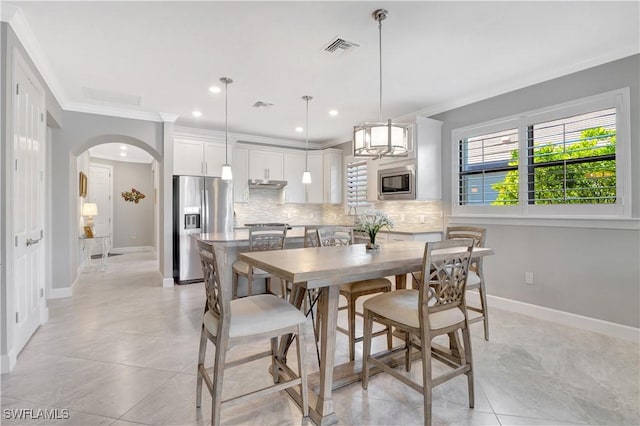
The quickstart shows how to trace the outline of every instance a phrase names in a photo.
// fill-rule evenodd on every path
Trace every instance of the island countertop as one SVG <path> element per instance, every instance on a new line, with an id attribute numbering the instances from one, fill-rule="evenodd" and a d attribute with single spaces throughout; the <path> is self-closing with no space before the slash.
<path id="1" fill-rule="evenodd" d="M 246 229 L 234 229 L 234 231 L 226 233 L 210 233 L 192 234 L 192 236 L 200 240 L 209 242 L 220 243 L 224 243 L 229 246 L 234 245 L 248 245 L 249 239 L 249 231 L 247 227 Z M 288 242 L 302 242 L 304 235 L 304 228 L 294 228 L 287 231 L 285 247 Z"/>

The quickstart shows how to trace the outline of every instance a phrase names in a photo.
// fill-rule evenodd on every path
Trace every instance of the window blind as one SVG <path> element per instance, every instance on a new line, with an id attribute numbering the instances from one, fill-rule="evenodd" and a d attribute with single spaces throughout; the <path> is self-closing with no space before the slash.
<path id="1" fill-rule="evenodd" d="M 614 107 L 585 114 L 530 125 L 527 129 L 527 191 L 529 204 L 608 204 L 616 202 L 616 111 Z"/>
<path id="2" fill-rule="evenodd" d="M 350 212 L 360 207 L 368 207 L 367 196 L 368 174 L 366 161 L 355 161 L 347 163 L 346 176 L 346 204 Z"/>

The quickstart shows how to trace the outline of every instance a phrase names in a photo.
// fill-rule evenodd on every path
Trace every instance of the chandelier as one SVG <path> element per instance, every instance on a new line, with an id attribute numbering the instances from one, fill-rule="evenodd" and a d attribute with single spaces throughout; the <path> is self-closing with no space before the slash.
<path id="1" fill-rule="evenodd" d="M 366 122 L 354 127 L 353 145 L 354 149 L 354 156 L 359 157 L 372 157 L 376 158 L 389 157 L 403 157 L 408 155 L 409 148 L 410 124 L 393 123 L 389 118 L 385 123 L 382 118 L 382 22 L 387 16 L 388 12 L 383 9 L 378 9 L 372 13 L 373 18 L 378 22 L 379 36 L 379 122 Z"/>

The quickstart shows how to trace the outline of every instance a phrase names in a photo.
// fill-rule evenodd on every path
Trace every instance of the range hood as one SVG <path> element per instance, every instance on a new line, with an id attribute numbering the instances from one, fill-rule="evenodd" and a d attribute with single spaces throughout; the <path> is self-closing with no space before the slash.
<path id="1" fill-rule="evenodd" d="M 248 185 L 250 189 L 267 189 L 276 190 L 281 189 L 287 185 L 287 181 L 275 180 L 270 180 L 248 179 Z"/>

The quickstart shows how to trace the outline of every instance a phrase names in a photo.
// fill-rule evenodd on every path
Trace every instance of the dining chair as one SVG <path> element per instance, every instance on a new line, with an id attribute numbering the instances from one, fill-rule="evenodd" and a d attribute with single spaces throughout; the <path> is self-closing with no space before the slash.
<path id="1" fill-rule="evenodd" d="M 405 289 L 374 296 L 364 302 L 364 317 L 363 378 L 362 385 L 364 389 L 368 388 L 370 366 L 377 367 L 398 379 L 423 395 L 424 411 L 424 425 L 431 425 L 432 388 L 456 376 L 463 374 L 467 376 L 470 409 L 474 407 L 474 389 L 471 344 L 465 299 L 465 289 L 473 244 L 473 239 L 458 239 L 426 243 L 423 259 L 422 274 L 423 279 L 418 289 Z M 384 358 L 395 355 L 399 352 L 405 351 L 406 370 L 410 371 L 412 354 L 413 340 L 410 336 L 416 336 L 421 349 L 422 369 L 422 384 L 418 383 L 382 362 Z M 385 325 L 405 334 L 404 346 L 371 355 L 372 328 L 374 321 Z M 431 358 L 441 361 L 452 369 L 432 379 Z M 433 337 L 445 334 L 449 336 L 450 348 L 445 348 L 432 342 Z M 458 330 L 463 336 L 463 347 L 461 351 Z M 436 252 L 442 249 L 448 249 L 445 254 Z"/>
<path id="2" fill-rule="evenodd" d="M 487 299 L 483 269 L 483 257 L 478 258 L 472 258 L 470 263 L 466 289 L 469 290 L 477 290 L 479 298 L 480 306 L 466 304 L 470 323 L 483 321 L 485 341 L 489 341 L 489 325 Z M 481 227 L 461 226 L 451 226 L 446 228 L 445 235 L 445 239 L 454 239 L 471 238 L 474 242 L 474 247 L 485 247 L 486 235 L 486 229 Z"/>
<path id="3" fill-rule="evenodd" d="M 471 305 L 467 303 L 469 323 L 474 323 L 483 321 L 485 341 L 489 341 L 489 333 L 488 310 L 486 295 L 485 282 L 483 272 L 483 257 L 478 258 L 472 258 L 469 269 L 469 275 L 466 286 L 467 290 L 477 290 L 479 298 L 480 306 Z M 445 233 L 445 239 L 450 239 L 471 238 L 474 242 L 474 247 L 485 247 L 486 233 L 486 229 L 481 227 L 459 226 L 451 226 L 446 228 Z M 420 271 L 413 274 L 414 283 L 421 281 Z"/>
<path id="4" fill-rule="evenodd" d="M 221 407 L 226 404 L 234 404 L 246 402 L 294 386 L 300 386 L 303 416 L 308 417 L 307 367 L 306 362 L 305 329 L 306 318 L 303 313 L 281 298 L 272 294 L 260 294 L 232 300 L 231 288 L 228 284 L 228 276 L 221 272 L 217 263 L 215 245 L 198 240 L 198 247 L 205 280 L 206 301 L 202 323 L 198 358 L 196 396 L 196 408 L 201 406 L 203 380 L 212 397 L 211 426 L 220 426 Z M 233 397 L 223 401 L 222 394 L 225 368 L 230 368 L 266 357 L 271 357 L 274 385 Z M 292 333 L 296 335 L 298 375 L 283 383 L 279 373 L 282 365 L 276 357 L 278 348 L 278 337 Z M 271 350 L 248 356 L 226 363 L 226 355 L 228 350 L 237 345 L 253 343 L 270 339 Z M 204 364 L 208 340 L 215 345 L 214 363 L 212 376 L 209 376 Z"/>
<path id="5" fill-rule="evenodd" d="M 363 340 L 363 336 L 355 337 L 356 326 L 355 321 L 357 315 L 362 317 L 362 314 L 356 310 L 356 300 L 360 297 L 368 295 L 391 291 L 391 282 L 385 278 L 376 278 L 344 284 L 340 285 L 340 294 L 347 300 L 347 305 L 337 308 L 340 310 L 347 310 L 348 322 L 347 329 L 338 326 L 337 330 L 345 334 L 349 337 L 349 357 L 350 361 L 355 361 L 355 344 Z M 348 227 L 323 227 L 317 229 L 318 239 L 320 246 L 341 246 L 353 244 L 354 240 L 354 236 L 353 229 Z M 374 336 L 386 335 L 388 348 L 392 348 L 392 331 L 389 326 L 383 330 L 374 333 Z"/>
<path id="6" fill-rule="evenodd" d="M 284 249 L 285 245 L 287 230 L 287 226 L 254 226 L 249 228 L 249 251 L 259 251 L 280 250 Z M 253 295 L 253 280 L 266 280 L 267 291 L 271 292 L 271 274 L 257 268 L 250 268 L 248 264 L 241 260 L 237 260 L 232 264 L 233 278 L 232 285 L 234 298 L 238 298 L 238 286 L 239 276 L 246 277 L 248 284 L 248 296 Z M 282 283 L 281 296 L 286 299 L 286 283 Z"/>

